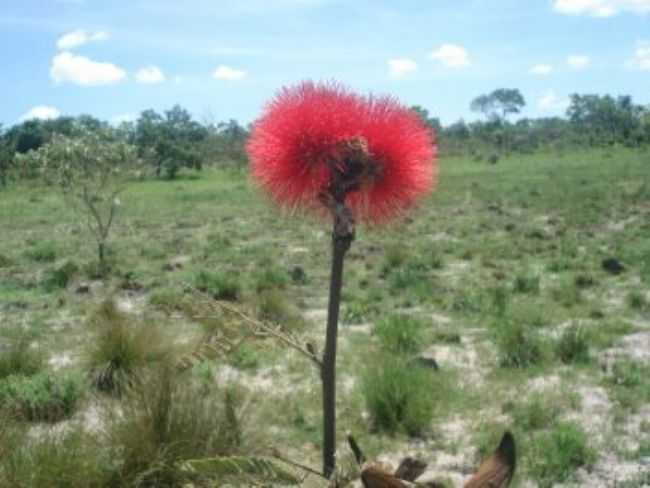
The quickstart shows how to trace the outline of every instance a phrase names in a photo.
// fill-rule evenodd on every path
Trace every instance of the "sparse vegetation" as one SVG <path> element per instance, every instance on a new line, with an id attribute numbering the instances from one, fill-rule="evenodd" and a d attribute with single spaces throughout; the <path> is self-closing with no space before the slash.
<path id="1" fill-rule="evenodd" d="M 93 385 L 100 391 L 119 394 L 129 385 L 137 371 L 150 363 L 163 360 L 166 353 L 160 331 L 156 326 L 146 320 L 130 317 L 124 313 L 119 311 L 112 300 L 107 300 L 98 307 L 89 320 L 90 329 L 97 335 L 89 344 L 86 360 L 87 366 L 91 374 Z"/>
<path id="2" fill-rule="evenodd" d="M 590 446 L 586 433 L 577 425 L 572 423 L 558 423 L 552 430 L 539 436 L 531 447 L 533 451 L 529 458 L 529 470 L 533 479 L 539 483 L 540 487 L 549 488 L 558 483 L 566 481 L 571 477 L 576 468 L 590 465 L 595 459 L 595 453 Z"/>
<path id="3" fill-rule="evenodd" d="M 55 422 L 71 416 L 75 411 L 84 390 L 83 383 L 79 376 L 71 374 L 57 375 L 46 372 L 41 372 L 30 376 L 10 376 L 0 381 L 0 410 L 4 410 L 15 416 L 31 421 L 40 421 Z"/>
<path id="4" fill-rule="evenodd" d="M 648 196 L 640 190 L 649 176 L 643 153 L 616 147 L 608 159 L 601 151 L 530 154 L 518 158 L 501 153 L 498 165 L 478 163 L 466 158 L 443 159 L 441 190 L 420 208 L 418 218 L 382 232 L 366 231 L 350 254 L 344 283 L 343 320 L 352 325 L 341 328 L 337 402 L 339 427 L 366 436 L 371 456 L 409 450 L 405 438 L 424 435 L 438 452 L 450 454 L 479 447 L 478 460 L 492 450 L 505 429 L 514 432 L 521 456 L 517 477 L 521 484 L 542 480 L 550 487 L 557 473 L 580 485 L 585 478 L 575 468 L 588 456 L 573 441 L 559 442 L 553 433 L 564 428 L 569 439 L 581 436 L 560 425 L 566 417 L 607 422 L 640 414 L 649 400 L 645 366 L 636 349 L 644 341 L 648 316 L 643 278 L 649 242 L 644 236 Z M 217 453 L 206 437 L 214 419 L 203 420 L 207 432 L 167 434 L 167 440 L 198 436 L 197 448 L 191 451 L 153 442 L 146 409 L 130 390 L 169 359 L 194 353 L 204 341 L 236 340 L 236 320 L 212 314 L 196 300 L 227 299 L 250 314 L 276 322 L 304 348 L 309 341 L 321 356 L 319 337 L 325 314 L 327 254 L 316 225 L 309 220 L 282 227 L 290 252 L 278 247 L 278 219 L 248 187 L 243 172 L 206 167 L 200 176 L 179 172 L 175 182 L 145 179 L 130 181 L 106 258 L 118 270 L 104 277 L 77 217 L 53 189 L 10 179 L 2 193 L 0 254 L 7 259 L 0 264 L 0 383 L 50 399 L 59 395 L 62 378 L 76 377 L 76 401 L 67 414 L 61 412 L 34 428 L 21 392 L 4 404 L 3 415 L 14 414 L 0 437 L 16 448 L 0 461 L 0 485 L 23 487 L 56 477 L 64 487 L 123 486 L 139 479 L 162 483 L 187 479 L 173 468 L 174 460 L 192 455 L 201 458 Z M 230 356 L 196 357 L 199 364 L 172 380 L 180 398 L 199 398 L 220 424 L 225 414 L 224 394 L 230 383 L 248 387 L 245 415 L 269 427 L 253 434 L 241 426 L 239 447 L 226 452 L 251 453 L 250 441 L 301 448 L 296 460 L 316 465 L 321 438 L 317 376 L 307 360 L 265 337 L 243 345 Z M 598 451 L 598 461 L 640 463 L 636 448 L 624 455 L 615 447 L 632 441 L 626 430 L 611 432 L 612 442 L 602 446 L 587 435 L 585 444 Z M 85 379 L 92 384 L 108 364 L 117 364 L 111 395 L 83 396 Z M 63 427 L 54 422 L 67 415 L 77 427 L 96 415 L 108 437 L 65 426 L 71 437 L 55 434 Z M 111 296 L 118 302 L 119 327 L 100 326 L 101 304 Z M 613 255 L 626 264 L 626 272 L 614 276 L 601 269 L 602 258 Z M 613 405 L 605 414 L 582 397 L 594 389 Z M 436 361 L 440 370 L 414 368 L 422 346 Z M 506 419 L 489 437 L 485 412 L 494 412 Z M 115 406 L 123 418 L 96 406 L 97 401 Z M 437 433 L 458 428 L 458 441 Z M 49 399 L 30 416 L 40 421 Z M 617 226 L 630 214 L 639 225 Z M 465 474 L 451 466 L 441 476 Z M 207 296 L 193 297 L 192 287 L 203 289 Z M 26 431 L 39 428 L 38 441 Z M 632 476 L 628 486 L 644 486 Z M 124 464 L 127 450 L 134 463 Z M 570 402 L 565 388 L 576 396 Z"/>
<path id="5" fill-rule="evenodd" d="M 423 434 L 430 426 L 434 411 L 434 384 L 431 371 L 422 367 L 412 365 L 399 357 L 392 358 L 386 355 L 384 361 L 375 365 L 369 366 L 365 374 L 362 387 L 366 405 L 373 419 L 373 425 L 376 429 L 393 433 L 402 431 L 412 436 Z"/>
<path id="6" fill-rule="evenodd" d="M 421 320 L 412 316 L 392 314 L 383 319 L 379 319 L 375 327 L 374 332 L 386 352 L 394 354 L 413 354 L 419 352 L 424 346 L 426 324 Z"/>

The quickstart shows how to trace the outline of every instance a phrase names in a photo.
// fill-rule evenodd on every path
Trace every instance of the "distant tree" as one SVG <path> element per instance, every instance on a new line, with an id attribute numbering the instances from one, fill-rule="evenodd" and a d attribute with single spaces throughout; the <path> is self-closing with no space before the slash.
<path id="1" fill-rule="evenodd" d="M 8 173 L 10 168 L 13 157 L 13 153 L 12 149 L 4 135 L 4 131 L 0 123 L 0 187 L 5 187 L 7 184 Z"/>
<path id="2" fill-rule="evenodd" d="M 88 228 L 96 240 L 99 263 L 102 270 L 106 270 L 105 249 L 119 204 L 118 196 L 125 186 L 127 172 L 133 168 L 137 159 L 134 147 L 116 140 L 113 133 L 107 130 L 95 130 L 79 129 L 74 137 L 54 134 L 51 141 L 34 151 L 18 156 L 19 159 L 30 160 L 29 164 L 38 166 L 48 181 L 60 189 L 67 203 L 84 217 Z"/>
<path id="3" fill-rule="evenodd" d="M 519 113 L 526 104 L 524 97 L 518 89 L 511 89 L 501 88 L 495 90 L 489 94 L 480 95 L 471 102 L 470 107 L 472 111 L 483 113 L 490 120 L 505 122 L 509 115 Z"/>
<path id="4" fill-rule="evenodd" d="M 217 134 L 221 140 L 223 148 L 223 156 L 232 161 L 239 163 L 245 162 L 247 158 L 245 151 L 245 147 L 246 141 L 249 135 L 249 131 L 243 127 L 235 119 L 231 119 L 227 122 L 222 122 L 217 125 Z"/>
<path id="5" fill-rule="evenodd" d="M 582 132 L 588 134 L 590 139 L 593 143 L 602 142 L 607 143 L 620 142 L 631 139 L 633 134 L 637 134 L 641 129 L 644 111 L 644 107 L 634 104 L 631 96 L 620 96 L 616 98 L 609 95 L 602 96 L 591 94 L 582 95 L 573 93 L 570 97 L 570 104 L 567 110 L 567 116 L 573 125 Z"/>
<path id="6" fill-rule="evenodd" d="M 42 121 L 34 119 L 26 121 L 13 127 L 6 132 L 5 137 L 16 153 L 26 153 L 32 150 L 36 150 L 48 141 L 49 135 L 45 129 Z"/>
<path id="7" fill-rule="evenodd" d="M 424 124 L 428 126 L 432 130 L 434 134 L 440 134 L 442 128 L 439 118 L 431 117 L 428 110 L 418 105 L 410 107 L 412 111 L 413 111 L 420 117 Z"/>
<path id="8" fill-rule="evenodd" d="M 197 145 L 207 137 L 207 130 L 199 123 L 193 120 L 189 112 L 178 105 L 161 115 L 153 110 L 143 111 L 135 125 L 133 137 L 134 142 L 138 149 L 138 155 L 154 166 L 156 176 L 161 176 L 164 171 L 166 177 L 173 180 L 180 169 L 184 167 L 195 169 L 201 169 L 201 160 Z"/>

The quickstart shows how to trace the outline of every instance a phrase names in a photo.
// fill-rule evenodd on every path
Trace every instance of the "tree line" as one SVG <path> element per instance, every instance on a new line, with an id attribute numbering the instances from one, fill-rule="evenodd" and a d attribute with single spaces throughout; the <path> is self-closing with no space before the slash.
<path id="1" fill-rule="evenodd" d="M 483 117 L 479 120 L 467 123 L 462 119 L 443 128 L 438 119 L 430 116 L 427 110 L 418 106 L 412 107 L 435 133 L 442 154 L 447 154 L 502 155 L 513 153 L 530 153 L 542 150 L 562 150 L 576 148 L 621 145 L 635 147 L 650 144 L 650 106 L 635 104 L 631 96 L 625 95 L 615 97 L 610 95 L 572 94 L 564 117 L 521 118 L 514 122 L 510 121 L 511 116 L 519 114 L 527 103 L 519 90 L 501 88 L 479 96 L 471 101 L 470 109 Z"/>
<path id="2" fill-rule="evenodd" d="M 444 126 L 424 108 L 417 106 L 412 107 L 435 134 L 441 154 L 471 154 L 480 159 L 484 157 L 496 158 L 513 153 L 530 153 L 542 150 L 559 150 L 620 144 L 633 147 L 650 144 L 650 106 L 635 104 L 631 96 L 572 94 L 564 117 L 521 118 L 513 122 L 511 118 L 519 114 L 527 103 L 518 89 L 500 88 L 489 93 L 480 95 L 471 101 L 470 109 L 482 117 L 477 121 L 467 122 L 463 120 Z M 182 106 L 176 105 L 166 111 L 144 110 L 134 122 L 125 122 L 116 127 L 89 115 L 42 120 L 35 119 L 23 121 L 5 130 L 0 126 L 0 187 L 6 186 L 10 179 L 35 178 L 41 169 L 27 163 L 27 159 L 18 156 L 38 150 L 52 141 L 55 135 L 73 139 L 89 132 L 101 133 L 115 140 L 133 146 L 138 158 L 155 177 L 174 179 L 182 168 L 199 170 L 206 165 L 221 164 L 246 165 L 245 144 L 250 130 L 234 119 L 218 123 L 197 121 Z"/>
<path id="3" fill-rule="evenodd" d="M 10 179 L 36 178 L 43 169 L 33 163 L 33 159 L 20 157 L 33 151 L 37 151 L 54 142 L 57 135 L 71 140 L 85 137 L 89 133 L 101 134 L 103 139 L 120 142 L 132 146 L 144 169 L 149 168 L 154 175 L 161 178 L 174 179 L 181 168 L 200 169 L 207 164 L 223 164 L 244 165 L 246 160 L 244 146 L 250 131 L 235 120 L 216 123 L 202 123 L 194 119 L 186 109 L 178 105 L 161 113 L 151 110 L 144 110 L 134 122 L 123 122 L 117 127 L 89 115 L 73 117 L 64 116 L 48 120 L 33 119 L 24 121 L 4 130 L 0 125 L 0 187 L 6 185 Z"/>

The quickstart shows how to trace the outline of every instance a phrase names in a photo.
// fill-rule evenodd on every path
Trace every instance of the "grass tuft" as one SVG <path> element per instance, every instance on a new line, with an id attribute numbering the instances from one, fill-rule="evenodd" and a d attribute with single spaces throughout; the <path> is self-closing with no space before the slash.
<path id="1" fill-rule="evenodd" d="M 367 407 L 372 417 L 374 426 L 378 430 L 390 433 L 403 432 L 411 436 L 422 435 L 430 426 L 434 411 L 434 384 L 433 373 L 428 369 L 410 364 L 404 359 L 387 355 L 383 361 L 370 367 L 363 376 L 362 389 Z"/>

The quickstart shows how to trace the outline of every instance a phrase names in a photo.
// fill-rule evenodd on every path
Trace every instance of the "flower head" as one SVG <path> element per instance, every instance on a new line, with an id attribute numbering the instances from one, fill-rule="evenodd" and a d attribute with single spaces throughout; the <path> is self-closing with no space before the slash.
<path id="1" fill-rule="evenodd" d="M 304 82 L 296 86 L 285 88 L 269 103 L 260 119 L 256 121 L 247 148 L 251 163 L 252 177 L 283 207 L 319 208 L 323 191 L 330 189 L 337 175 L 354 173 L 354 183 L 346 188 L 345 201 L 357 219 L 376 223 L 388 220 L 410 207 L 434 186 L 437 174 L 435 163 L 436 150 L 431 133 L 414 112 L 406 108 L 390 97 L 364 97 L 353 93 L 334 83 Z"/>

